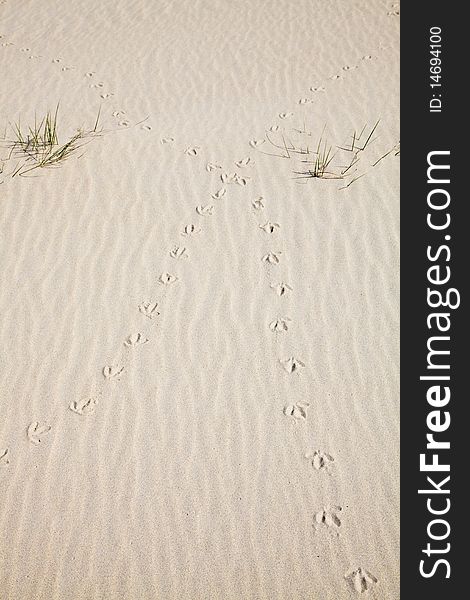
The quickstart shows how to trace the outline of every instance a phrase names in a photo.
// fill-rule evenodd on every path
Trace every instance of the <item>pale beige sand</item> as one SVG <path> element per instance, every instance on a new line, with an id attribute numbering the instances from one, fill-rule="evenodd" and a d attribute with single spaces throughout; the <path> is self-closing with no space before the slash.
<path id="1" fill-rule="evenodd" d="M 326 123 L 331 140 L 341 144 L 353 130 L 381 119 L 379 136 L 370 154 L 378 158 L 398 143 L 398 67 L 399 5 L 379 0 L 162 1 L 140 0 L 9 0 L 0 4 L 0 125 L 21 116 L 23 122 L 59 103 L 64 133 L 93 119 L 101 102 L 105 127 L 119 130 L 91 143 L 83 156 L 33 178 L 0 176 L 1 358 L 0 387 L 0 600 L 151 600 L 343 600 L 356 597 L 395 600 L 399 597 L 398 362 L 398 293 L 399 157 L 391 154 L 345 191 L 337 181 L 314 180 L 301 185 L 292 176 L 300 161 L 271 157 L 248 145 L 276 123 L 288 133 L 304 124 L 316 140 Z M 246 186 L 221 182 L 221 172 L 250 176 Z M 287 317 L 288 331 L 273 333 L 269 326 L 277 317 Z M 137 332 L 148 342 L 129 349 L 123 342 Z M 289 374 L 281 361 L 291 357 L 305 364 Z M 157 279 L 165 271 L 178 277 L 172 285 L 162 285 Z M 125 367 L 117 377 L 104 378 L 105 366 Z M 291 286 L 282 298 L 269 286 L 282 282 Z M 159 302 L 153 314 L 138 311 L 142 302 Z M 264 263 L 262 257 L 280 251 L 280 264 Z M 175 245 L 186 248 L 187 257 L 169 256 Z M 180 234 L 189 223 L 201 230 L 188 237 Z M 272 234 L 259 228 L 267 222 L 280 224 Z M 252 201 L 264 196 L 264 209 L 255 210 Z M 31 422 L 47 428 L 38 438 Z M 252 164 L 238 167 L 233 162 L 249 157 Z M 208 161 L 224 167 L 207 172 Z"/>

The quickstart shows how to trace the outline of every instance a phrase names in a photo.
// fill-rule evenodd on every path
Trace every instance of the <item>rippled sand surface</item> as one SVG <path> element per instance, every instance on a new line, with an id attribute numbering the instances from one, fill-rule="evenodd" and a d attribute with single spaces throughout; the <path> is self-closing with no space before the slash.
<path id="1" fill-rule="evenodd" d="M 0 179 L 0 311 L 0 600 L 346 600 L 358 597 L 391 600 L 399 598 L 398 362 L 399 106 L 399 4 L 377 0 L 168 1 L 8 0 L 0 2 L 0 130 L 19 118 L 26 124 L 58 103 L 61 136 L 82 125 L 93 123 L 100 105 L 104 134 L 58 169 L 33 171 L 34 177 L 12 177 L 6 150 Z M 365 138 L 379 119 L 371 144 L 360 155 L 362 177 L 343 190 L 346 180 L 295 178 L 305 156 L 289 151 L 290 143 L 315 150 L 322 135 L 343 158 L 354 130 Z"/>

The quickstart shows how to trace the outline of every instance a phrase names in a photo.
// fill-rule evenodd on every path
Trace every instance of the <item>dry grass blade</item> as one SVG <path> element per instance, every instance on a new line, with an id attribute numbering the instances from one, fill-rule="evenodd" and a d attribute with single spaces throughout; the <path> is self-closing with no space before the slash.
<path id="1" fill-rule="evenodd" d="M 279 153 L 271 153 L 260 151 L 264 154 L 289 159 L 294 158 L 298 155 L 309 156 L 309 160 L 304 158 L 301 162 L 307 165 L 301 171 L 294 171 L 297 180 L 315 179 L 342 180 L 346 183 L 340 189 L 346 189 L 366 174 L 361 167 L 363 160 L 369 153 L 369 147 L 377 138 L 376 132 L 380 123 L 380 119 L 372 126 L 364 125 L 361 130 L 355 129 L 347 141 L 341 146 L 331 144 L 327 138 L 325 124 L 315 147 L 304 146 L 301 141 L 294 143 L 282 134 L 279 141 L 274 139 L 266 131 L 266 139 Z M 373 166 L 394 151 L 397 156 L 400 152 L 399 142 L 392 150 L 375 162 Z M 305 121 L 303 129 L 292 129 L 303 136 L 307 131 Z"/>
<path id="2" fill-rule="evenodd" d="M 12 177 L 19 175 L 25 175 L 39 168 L 53 168 L 59 166 L 71 156 L 77 153 L 77 151 L 94 138 L 102 134 L 100 127 L 100 112 L 99 110 L 92 129 L 80 128 L 64 143 L 59 143 L 58 126 L 59 104 L 53 114 L 50 110 L 38 123 L 36 116 L 33 125 L 23 130 L 20 120 L 12 125 L 13 138 L 3 143 L 10 149 L 9 159 L 14 158 L 19 161 L 12 173 Z"/>

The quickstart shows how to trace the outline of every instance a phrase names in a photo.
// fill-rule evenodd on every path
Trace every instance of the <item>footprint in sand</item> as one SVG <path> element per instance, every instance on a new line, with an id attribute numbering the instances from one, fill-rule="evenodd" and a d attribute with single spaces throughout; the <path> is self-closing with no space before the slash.
<path id="1" fill-rule="evenodd" d="M 329 79 L 334 81 L 335 80 L 343 79 L 342 78 L 342 76 L 338 74 L 336 74 L 331 76 L 330 75 Z"/>
<path id="2" fill-rule="evenodd" d="M 292 112 L 283 112 L 279 113 L 279 118 L 282 119 L 286 119 L 292 117 L 294 113 Z"/>
<path id="3" fill-rule="evenodd" d="M 269 329 L 274 333 L 287 332 L 289 328 L 289 324 L 292 320 L 288 317 L 279 317 L 271 322 L 269 325 Z"/>
<path id="4" fill-rule="evenodd" d="M 7 47 L 12 46 L 15 44 L 12 42 L 3 42 L 2 45 L 2 47 Z"/>
<path id="5" fill-rule="evenodd" d="M 89 85 L 90 88 L 95 89 L 100 89 L 104 88 L 104 84 L 103 82 L 99 82 L 97 83 L 93 83 Z"/>
<path id="6" fill-rule="evenodd" d="M 280 228 L 280 225 L 277 223 L 267 222 L 263 225 L 260 225 L 259 228 L 263 230 L 266 233 L 273 234 L 276 230 Z"/>
<path id="7" fill-rule="evenodd" d="M 194 157 L 198 156 L 200 149 L 200 147 L 198 146 L 191 146 L 187 148 L 186 148 L 184 152 L 186 154 Z"/>
<path id="8" fill-rule="evenodd" d="M 51 62 L 55 64 L 61 63 L 62 61 L 62 59 L 60 58 L 54 58 Z"/>
<path id="9" fill-rule="evenodd" d="M 142 333 L 138 332 L 138 333 L 131 334 L 125 339 L 124 344 L 126 347 L 131 348 L 135 348 L 141 345 L 145 344 L 149 342 L 149 339 L 145 337 Z"/>
<path id="10" fill-rule="evenodd" d="M 307 98 L 302 98 L 300 99 L 299 99 L 298 103 L 302 105 L 309 103 L 313 103 L 314 101 L 313 99 Z"/>
<path id="11" fill-rule="evenodd" d="M 221 199 L 226 194 L 226 190 L 225 188 L 221 188 L 215 192 L 211 197 L 214 199 Z"/>
<path id="12" fill-rule="evenodd" d="M 106 365 L 102 370 L 103 375 L 105 379 L 119 381 L 122 374 L 124 370 L 124 366 Z"/>
<path id="13" fill-rule="evenodd" d="M 281 297 L 286 295 L 291 291 L 293 291 L 293 288 L 289 285 L 285 283 L 281 282 L 281 283 L 272 284 L 270 285 L 271 289 L 273 289 L 277 295 Z"/>
<path id="14" fill-rule="evenodd" d="M 152 126 L 148 124 L 145 124 L 141 126 L 141 130 L 147 131 L 151 131 L 152 130 Z"/>
<path id="15" fill-rule="evenodd" d="M 236 161 L 235 160 L 235 165 L 239 168 L 241 168 L 253 165 L 254 163 L 250 157 L 246 157 L 246 158 Z"/>
<path id="16" fill-rule="evenodd" d="M 85 75 L 86 77 L 91 78 L 97 73 L 93 72 L 89 71 L 91 72 L 87 72 Z"/>
<path id="17" fill-rule="evenodd" d="M 193 224 L 187 224 L 189 225 L 185 225 L 181 234 L 183 236 L 191 236 L 201 232 L 201 229 L 197 227 Z"/>
<path id="18" fill-rule="evenodd" d="M 299 421 L 307 419 L 307 408 L 309 407 L 309 403 L 305 402 L 300 402 L 295 404 L 285 406 L 283 410 L 284 415 L 290 417 L 295 421 Z"/>
<path id="19" fill-rule="evenodd" d="M 236 173 L 235 182 L 235 183 L 241 186 L 246 186 L 248 182 L 251 178 L 247 176 L 241 176 L 237 174 Z"/>
<path id="20" fill-rule="evenodd" d="M 227 184 L 231 184 L 236 183 L 237 175 L 237 173 L 229 173 L 223 172 L 220 176 L 222 183 Z"/>
<path id="21" fill-rule="evenodd" d="M 105 92 L 101 94 L 100 93 L 100 98 L 105 99 L 112 98 L 110 97 L 114 96 L 114 93 L 109 92 Z"/>
<path id="22" fill-rule="evenodd" d="M 29 441 L 38 446 L 41 442 L 43 437 L 47 435 L 52 427 L 46 424 L 41 424 L 36 421 L 30 424 L 27 429 L 27 436 Z"/>
<path id="23" fill-rule="evenodd" d="M 265 208 L 264 201 L 264 197 L 260 196 L 252 201 L 252 207 L 256 210 L 261 210 Z"/>
<path id="24" fill-rule="evenodd" d="M 318 93 L 319 92 L 325 92 L 326 90 L 324 86 L 312 86 L 311 88 L 310 86 L 310 91 Z"/>
<path id="25" fill-rule="evenodd" d="M 266 140 L 264 139 L 252 139 L 251 141 L 250 139 L 249 145 L 254 148 L 257 148 L 264 144 Z"/>
<path id="26" fill-rule="evenodd" d="M 346 578 L 357 593 L 363 593 L 369 590 L 378 583 L 378 579 L 372 574 L 368 571 L 361 567 L 358 568 L 349 572 L 345 574 L 345 580 Z"/>
<path id="27" fill-rule="evenodd" d="M 143 301 L 138 307 L 139 311 L 145 316 L 150 319 L 160 315 L 160 313 L 158 310 L 158 301 Z"/>
<path id="28" fill-rule="evenodd" d="M 0 451 L 0 465 L 8 465 L 10 461 L 9 460 L 9 449 L 7 448 L 2 451 Z"/>
<path id="29" fill-rule="evenodd" d="M 160 140 L 161 144 L 166 144 L 173 143 L 175 140 L 175 138 L 171 137 L 165 137 Z"/>
<path id="30" fill-rule="evenodd" d="M 169 253 L 172 258 L 176 259 L 187 258 L 188 256 L 187 250 L 185 247 L 181 246 L 175 245 Z"/>
<path id="31" fill-rule="evenodd" d="M 284 360 L 280 359 L 279 361 L 282 366 L 287 373 L 291 374 L 300 371 L 300 369 L 305 368 L 306 365 L 300 360 L 292 356 Z"/>
<path id="32" fill-rule="evenodd" d="M 342 507 L 338 506 L 331 506 L 323 509 L 317 512 L 314 516 L 314 525 L 315 531 L 324 527 L 331 528 L 335 530 L 341 528 L 341 521 L 338 515 L 342 510 Z"/>
<path id="33" fill-rule="evenodd" d="M 361 60 L 372 60 L 373 56 L 372 58 L 372 55 L 366 55 L 362 57 Z"/>
<path id="34" fill-rule="evenodd" d="M 112 112 L 112 116 L 115 118 L 120 118 L 125 116 L 126 115 L 125 111 L 121 110 L 117 110 Z"/>
<path id="35" fill-rule="evenodd" d="M 66 72 L 71 70 L 75 70 L 76 67 L 74 66 L 63 66 L 61 69 L 62 72 Z"/>
<path id="36" fill-rule="evenodd" d="M 173 284 L 178 281 L 178 277 L 171 274 L 167 272 L 164 272 L 159 276 L 158 281 L 160 284 L 168 286 Z"/>
<path id="37" fill-rule="evenodd" d="M 312 467 L 316 470 L 328 473 L 332 470 L 334 459 L 330 454 L 318 450 L 311 452 L 307 452 L 304 457 L 309 461 Z"/>
<path id="38" fill-rule="evenodd" d="M 26 48 L 21 48 L 20 51 L 23 52 L 28 53 L 26 52 L 31 52 L 31 48 L 25 47 Z"/>
<path id="39" fill-rule="evenodd" d="M 208 172 L 212 172 L 219 169 L 222 169 L 222 166 L 216 163 L 208 162 L 206 165 L 206 171 Z"/>
<path id="40" fill-rule="evenodd" d="M 204 216 L 212 216 L 214 212 L 215 208 L 213 205 L 199 205 L 196 207 L 196 211 L 199 215 Z"/>
<path id="41" fill-rule="evenodd" d="M 130 125 L 130 121 L 128 120 L 122 120 L 117 124 L 121 127 L 129 127 Z"/>
<path id="42" fill-rule="evenodd" d="M 72 401 L 69 406 L 69 409 L 73 412 L 81 416 L 89 416 L 94 414 L 97 403 L 97 399 L 92 397 L 88 398 L 84 398 L 77 401 Z"/>
<path id="43" fill-rule="evenodd" d="M 265 255 L 263 256 L 261 260 L 266 263 L 273 265 L 278 265 L 280 262 L 280 257 L 282 253 L 281 251 L 276 251 L 278 252 L 269 252 Z"/>

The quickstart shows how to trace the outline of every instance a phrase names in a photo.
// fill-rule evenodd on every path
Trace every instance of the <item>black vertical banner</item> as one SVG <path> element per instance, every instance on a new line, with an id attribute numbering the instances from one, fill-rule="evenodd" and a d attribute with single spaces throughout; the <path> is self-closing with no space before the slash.
<path id="1" fill-rule="evenodd" d="M 466 325 L 470 250 L 470 234 L 467 223 L 469 196 L 463 189 L 463 178 L 470 175 L 470 167 L 464 168 L 464 149 L 469 133 L 468 120 L 463 107 L 468 79 L 466 63 L 465 40 L 469 38 L 465 18 L 458 12 L 459 4 L 432 0 L 421 4 L 407 3 L 401 12 L 401 395 L 401 600 L 461 598 L 467 580 L 465 540 L 468 534 L 468 504 L 463 491 L 470 470 L 467 465 L 470 441 L 465 409 L 470 400 L 464 387 L 465 365 L 469 352 L 465 342 L 468 329 Z"/>

